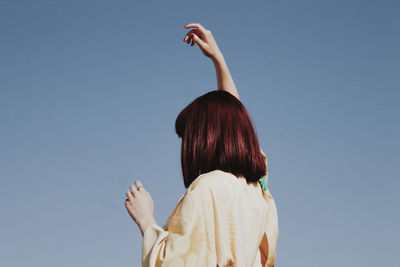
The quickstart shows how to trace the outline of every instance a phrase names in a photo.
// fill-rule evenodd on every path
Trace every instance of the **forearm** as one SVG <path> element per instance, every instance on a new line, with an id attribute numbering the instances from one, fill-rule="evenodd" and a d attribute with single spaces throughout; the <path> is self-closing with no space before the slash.
<path id="1" fill-rule="evenodd" d="M 212 58 L 216 72 L 218 88 L 218 90 L 222 90 L 226 91 L 230 93 L 238 99 L 239 99 L 239 95 L 236 87 L 232 77 L 226 63 L 222 53 L 217 53 L 219 54 Z"/>

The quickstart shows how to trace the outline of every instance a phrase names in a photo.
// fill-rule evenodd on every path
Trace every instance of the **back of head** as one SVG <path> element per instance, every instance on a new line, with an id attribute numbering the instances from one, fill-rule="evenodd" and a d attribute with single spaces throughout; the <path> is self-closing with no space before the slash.
<path id="1" fill-rule="evenodd" d="M 266 174 L 265 158 L 261 153 L 257 137 L 251 120 L 247 111 L 240 101 L 229 93 L 221 90 L 209 92 L 197 98 L 180 112 L 175 123 L 175 129 L 178 136 L 182 138 L 181 156 L 182 171 L 186 189 L 196 177 L 203 173 L 209 172 L 217 169 L 232 173 L 237 176 L 244 176 L 248 182 L 254 182 Z"/>

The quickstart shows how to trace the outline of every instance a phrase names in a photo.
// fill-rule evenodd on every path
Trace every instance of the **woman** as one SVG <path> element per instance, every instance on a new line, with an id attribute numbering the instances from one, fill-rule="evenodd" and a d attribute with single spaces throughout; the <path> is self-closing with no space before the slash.
<path id="1" fill-rule="evenodd" d="M 142 266 L 275 266 L 275 249 L 279 231 L 275 202 L 266 186 L 267 170 L 266 156 L 261 150 L 251 121 L 246 110 L 239 100 L 238 92 L 222 55 L 210 31 L 199 24 L 192 23 L 185 26 L 189 31 L 183 40 L 192 46 L 197 43 L 204 55 L 212 59 L 217 73 L 218 91 L 213 91 L 197 98 L 178 115 L 175 126 L 178 136 L 182 138 L 181 159 L 184 184 L 187 189 L 163 227 L 158 226 L 153 216 L 153 200 L 138 179 L 126 193 L 125 205 L 132 218 L 139 227 L 143 236 L 142 251 Z"/>

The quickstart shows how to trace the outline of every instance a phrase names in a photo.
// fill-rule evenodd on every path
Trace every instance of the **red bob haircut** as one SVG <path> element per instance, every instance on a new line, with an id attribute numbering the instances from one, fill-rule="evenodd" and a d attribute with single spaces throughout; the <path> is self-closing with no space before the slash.
<path id="1" fill-rule="evenodd" d="M 180 112 L 175 123 L 175 129 L 178 136 L 182 138 L 181 153 L 181 162 L 185 189 L 200 175 L 217 169 L 231 173 L 238 177 L 243 176 L 249 182 L 256 182 L 267 173 L 267 167 L 265 161 L 265 157 L 261 152 L 256 134 L 251 120 L 243 104 L 236 97 L 225 91 L 220 90 L 209 92 L 197 98 Z"/>

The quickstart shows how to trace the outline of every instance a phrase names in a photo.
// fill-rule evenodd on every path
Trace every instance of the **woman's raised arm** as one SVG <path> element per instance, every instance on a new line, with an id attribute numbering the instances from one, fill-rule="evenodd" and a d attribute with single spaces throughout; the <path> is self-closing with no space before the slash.
<path id="1" fill-rule="evenodd" d="M 218 47 L 210 30 L 205 29 L 203 26 L 197 23 L 191 23 L 184 26 L 186 28 L 193 28 L 185 36 L 183 40 L 192 46 L 196 43 L 200 48 L 205 56 L 209 57 L 213 62 L 215 67 L 216 73 L 217 78 L 218 90 L 222 90 L 226 91 L 230 93 L 238 99 L 239 99 L 239 95 L 236 87 L 228 68 L 222 53 L 221 52 Z"/>

